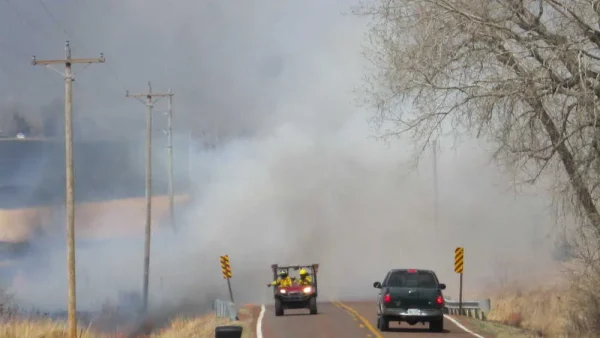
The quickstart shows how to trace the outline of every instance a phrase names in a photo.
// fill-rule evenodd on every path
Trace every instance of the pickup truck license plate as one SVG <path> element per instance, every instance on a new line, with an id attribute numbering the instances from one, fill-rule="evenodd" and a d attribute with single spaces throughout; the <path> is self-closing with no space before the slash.
<path id="1" fill-rule="evenodd" d="M 408 309 L 407 311 L 408 315 L 420 315 L 421 313 L 422 312 L 418 309 Z"/>

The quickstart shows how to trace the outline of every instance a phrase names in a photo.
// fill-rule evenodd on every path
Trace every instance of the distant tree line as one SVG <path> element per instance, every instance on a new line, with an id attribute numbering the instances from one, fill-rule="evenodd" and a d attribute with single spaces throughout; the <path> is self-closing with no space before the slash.
<path id="1" fill-rule="evenodd" d="M 62 134 L 63 117 L 64 107 L 63 101 L 57 98 L 47 104 L 42 106 L 38 110 L 28 108 L 21 104 L 15 103 L 9 103 L 0 105 L 0 138 L 13 138 L 22 133 L 26 137 L 36 137 L 53 138 Z"/>

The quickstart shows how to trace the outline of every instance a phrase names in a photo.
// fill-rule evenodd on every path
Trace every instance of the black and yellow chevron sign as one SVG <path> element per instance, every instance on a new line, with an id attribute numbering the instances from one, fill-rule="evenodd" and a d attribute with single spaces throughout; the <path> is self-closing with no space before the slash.
<path id="1" fill-rule="evenodd" d="M 457 247 L 455 250 L 455 258 L 454 269 L 456 273 L 461 274 L 463 273 L 464 267 L 464 248 L 462 247 Z"/>
<path id="2" fill-rule="evenodd" d="M 222 275 L 224 279 L 228 279 L 232 277 L 232 274 L 229 259 L 228 255 L 223 255 L 225 256 L 220 256 L 220 261 L 222 269 Z"/>

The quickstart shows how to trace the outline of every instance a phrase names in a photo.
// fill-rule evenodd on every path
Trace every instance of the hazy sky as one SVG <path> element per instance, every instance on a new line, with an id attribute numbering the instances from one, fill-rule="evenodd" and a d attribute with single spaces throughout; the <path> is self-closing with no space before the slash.
<path id="1" fill-rule="evenodd" d="M 1 96 L 34 106 L 46 103 L 55 97 L 64 95 L 60 75 L 50 70 L 30 65 L 30 57 L 34 54 L 40 59 L 61 58 L 64 54 L 64 41 L 70 38 L 74 57 L 98 57 L 100 52 L 105 53 L 107 64 L 78 67 L 75 90 L 76 114 L 95 121 L 82 124 L 82 128 L 98 125 L 113 129 L 119 127 L 106 122 L 116 119 L 143 128 L 143 106 L 134 100 L 124 98 L 126 88 L 136 93 L 146 91 L 149 79 L 153 82 L 155 91 L 166 91 L 170 86 L 176 94 L 176 111 L 180 127 L 200 126 L 214 130 L 214 124 L 223 129 L 257 128 L 265 123 L 265 118 L 274 114 L 274 109 L 283 102 L 308 101 L 318 104 L 322 97 L 306 96 L 308 90 L 325 81 L 335 80 L 337 87 L 348 76 L 345 72 L 359 72 L 357 51 L 362 33 L 355 18 L 341 18 L 340 11 L 348 11 L 348 4 L 330 1 L 264 1 L 254 2 L 232 1 L 179 1 L 175 2 L 153 1 L 26 1 L 4 0 L 0 2 L 0 26 L 3 32 L 11 32 L 0 36 Z M 345 68 L 333 79 L 323 74 L 332 72 L 325 60 L 333 61 L 336 68 Z M 165 109 L 164 101 L 157 109 Z M 311 116 L 312 112 L 297 112 Z"/>
<path id="2" fill-rule="evenodd" d="M 149 79 L 157 92 L 172 88 L 175 93 L 175 118 L 179 132 L 189 129 L 231 132 L 250 131 L 253 137 L 228 143 L 215 153 L 194 155 L 199 198 L 185 219 L 186 230 L 167 240 L 156 234 L 151 289 L 155 299 L 201 298 L 227 292 L 219 273 L 218 256 L 229 252 L 234 267 L 235 287 L 241 301 L 267 301 L 271 263 L 322 263 L 323 297 L 373 297 L 372 283 L 393 267 L 423 267 L 435 269 L 449 286 L 449 296 L 454 294 L 457 278 L 452 269 L 452 253 L 457 245 L 465 246 L 468 294 L 498 281 L 498 266 L 510 261 L 512 278 L 529 278 L 547 271 L 554 224 L 543 189 L 515 195 L 509 179 L 489 164 L 489 153 L 469 142 L 451 151 L 448 143 L 440 156 L 440 230 L 433 227 L 431 162 L 425 160 L 418 173 L 410 167 L 408 142 L 398 141 L 388 145 L 371 138 L 373 134 L 366 121 L 372 112 L 356 108 L 353 90 L 359 86 L 366 71 L 360 48 L 364 41 L 364 21 L 341 13 L 349 11 L 350 1 L 293 0 L 223 1 L 132 1 L 48 0 L 43 2 L 59 25 L 47 14 L 40 1 L 1 0 L 0 11 L 0 98 L 38 107 L 64 94 L 59 74 L 28 64 L 33 53 L 40 59 L 62 57 L 66 30 L 71 39 L 75 57 L 96 57 L 103 51 L 108 63 L 92 65 L 77 74 L 75 85 L 76 114 L 85 118 L 79 127 L 99 131 L 104 135 L 123 135 L 124 128 L 143 127 L 144 105 L 124 97 L 126 88 L 134 92 L 145 91 Z M 90 282 L 81 286 L 81 306 L 91 306 L 122 289 L 141 287 L 142 242 L 83 251 L 77 263 L 87 271 Z M 40 306 L 63 306 L 64 296 L 49 289 L 64 286 L 64 252 L 45 256 L 45 266 L 52 271 L 18 292 L 21 299 Z M 109 218 L 106 222 L 123 221 L 123 226 L 139 220 Z M 156 109 L 165 109 L 164 101 Z"/>

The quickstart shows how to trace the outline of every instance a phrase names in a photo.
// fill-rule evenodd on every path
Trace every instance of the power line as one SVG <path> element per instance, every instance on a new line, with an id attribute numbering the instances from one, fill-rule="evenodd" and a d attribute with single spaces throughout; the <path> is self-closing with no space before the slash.
<path id="1" fill-rule="evenodd" d="M 28 19 L 26 17 L 18 8 L 18 7 L 9 0 L 4 0 L 4 2 L 8 4 L 12 9 L 20 20 L 28 25 L 35 30 L 39 30 L 44 32 L 46 35 L 50 35 L 47 30 L 42 29 L 36 25 L 34 24 Z"/>
<path id="2" fill-rule="evenodd" d="M 53 15 L 45 4 L 43 0 L 38 0 L 38 1 L 46 13 L 51 19 L 54 23 L 70 40 L 74 40 L 66 30 Z M 79 43 L 79 41 L 75 41 L 78 43 Z"/>
<path id="3" fill-rule="evenodd" d="M 45 36 L 49 37 L 53 36 L 51 35 L 48 30 L 42 28 L 28 19 L 26 15 L 10 0 L 3 0 L 13 11 L 20 20 L 22 22 L 29 26 L 34 30 L 43 32 Z M 6 51 L 8 50 L 13 52 L 13 55 L 15 55 L 20 59 L 24 57 L 29 57 L 28 55 L 22 56 L 25 54 L 15 53 L 14 48 L 10 48 L 7 44 L 0 41 L 0 47 L 4 47 L 1 51 Z M 57 80 L 53 76 L 47 72 L 45 72 L 54 83 L 58 84 Z"/>
<path id="4" fill-rule="evenodd" d="M 30 56 L 29 55 L 22 53 L 18 52 L 13 48 L 9 47 L 7 43 L 0 41 L 0 54 L 4 54 L 4 55 L 18 59 L 28 58 Z M 10 70 L 4 67 L 0 61 L 0 69 L 1 69 L 3 73 L 5 73 L 7 77 L 11 77 L 10 72 L 11 74 Z M 51 80 L 56 84 L 57 82 L 58 81 L 47 72 L 45 72 L 46 76 L 47 74 Z"/>
<path id="5" fill-rule="evenodd" d="M 47 29 L 44 29 L 39 25 L 32 23 L 36 21 L 29 20 L 27 16 L 18 8 L 18 6 L 10 0 L 3 0 L 13 11 L 20 20 L 22 22 L 29 26 L 36 31 L 42 32 L 44 36 L 49 37 L 54 37 Z M 39 1 L 42 6 L 44 11 L 50 18 L 53 22 L 55 26 L 57 26 L 61 32 L 67 36 L 71 42 L 75 40 L 71 34 L 67 31 L 53 15 L 43 1 Z M 11 51 L 19 58 L 23 58 L 23 54 L 17 55 L 14 50 L 14 48 L 10 48 L 7 44 L 0 41 L 0 47 L 4 47 L 0 51 L 4 52 L 7 51 Z M 46 72 L 55 84 L 57 83 L 57 80 L 50 74 Z M 88 67 L 91 64 L 87 64 L 81 71 Z M 81 89 L 81 83 L 75 84 Z M 78 39 L 76 43 L 83 45 Z M 109 66 L 109 63 L 104 65 Z M 107 68 L 112 69 L 111 66 Z M 5 69 L 4 72 L 8 72 Z M 122 85 L 121 83 L 118 84 Z"/>
<path id="6" fill-rule="evenodd" d="M 43 1 L 44 0 L 38 0 L 45 12 L 50 18 L 59 30 L 65 34 L 70 40 L 75 42 L 80 45 L 84 48 L 87 46 L 79 39 L 75 39 L 73 35 L 69 33 L 67 29 L 55 18 L 49 9 Z M 108 64 L 105 64 L 109 70 L 111 75 L 113 76 L 119 86 L 120 85 L 125 91 L 126 89 L 124 83 L 118 75 L 118 72 L 114 69 Z M 4 1 L 10 1 L 6 0 Z"/>

